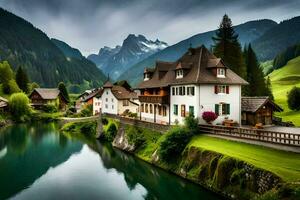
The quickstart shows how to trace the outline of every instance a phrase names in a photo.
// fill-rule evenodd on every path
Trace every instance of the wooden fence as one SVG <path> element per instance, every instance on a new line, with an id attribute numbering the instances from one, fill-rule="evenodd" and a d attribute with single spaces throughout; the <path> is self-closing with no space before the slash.
<path id="1" fill-rule="evenodd" d="M 285 133 L 281 132 L 268 131 L 264 130 L 247 128 L 235 127 L 218 126 L 212 125 L 199 125 L 200 130 L 205 133 L 218 135 L 236 138 L 243 139 L 259 141 L 277 144 L 282 144 L 284 145 L 300 147 L 300 134 Z"/>

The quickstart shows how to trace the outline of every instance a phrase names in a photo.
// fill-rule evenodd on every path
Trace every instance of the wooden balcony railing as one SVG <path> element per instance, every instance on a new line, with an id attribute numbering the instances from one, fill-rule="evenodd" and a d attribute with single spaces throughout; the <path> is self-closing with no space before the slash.
<path id="1" fill-rule="evenodd" d="M 158 95 L 140 95 L 139 97 L 139 101 L 143 103 L 152 103 L 165 104 L 169 104 L 169 95 L 162 96 Z"/>

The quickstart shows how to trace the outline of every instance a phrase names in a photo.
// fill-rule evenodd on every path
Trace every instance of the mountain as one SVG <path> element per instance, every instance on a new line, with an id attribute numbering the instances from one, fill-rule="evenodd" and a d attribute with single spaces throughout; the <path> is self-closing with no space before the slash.
<path id="1" fill-rule="evenodd" d="M 53 38 L 51 38 L 51 40 L 64 54 L 67 58 L 73 58 L 82 59 L 84 58 L 79 50 L 70 46 L 66 43 L 57 39 Z"/>
<path id="2" fill-rule="evenodd" d="M 300 16 L 287 20 L 286 20 L 268 30 L 260 37 L 253 41 L 253 47 L 254 49 L 257 53 L 259 60 L 263 61 L 272 59 L 280 52 L 284 50 L 288 47 L 298 43 L 300 43 Z"/>
<path id="3" fill-rule="evenodd" d="M 7 11 L 0 8 L 0 61 L 7 60 L 14 69 L 21 66 L 26 70 L 30 78 L 30 80 L 38 83 L 44 87 L 56 87 L 59 82 L 63 81 L 69 85 L 89 85 L 90 87 L 94 87 L 103 83 L 106 78 L 102 72 L 98 69 L 94 63 L 86 59 L 70 58 L 69 60 L 60 49 L 49 39 L 47 35 L 40 30 L 36 28 L 30 23 L 23 19 Z"/>
<path id="4" fill-rule="evenodd" d="M 156 60 L 170 61 L 174 61 L 184 54 L 188 49 L 191 46 L 195 47 L 199 46 L 203 44 L 209 48 L 213 44 L 212 37 L 215 33 L 215 31 L 208 31 L 210 32 L 201 33 L 193 36 L 189 38 L 178 43 L 168 47 L 163 50 L 156 53 L 129 68 L 125 73 L 121 75 L 123 79 L 128 80 L 131 85 L 135 85 L 142 80 L 143 71 L 145 67 L 149 67 L 155 65 Z M 271 20 L 263 20 L 251 21 L 234 27 L 235 31 L 239 34 L 239 40 L 242 46 L 262 36 L 266 31 L 275 26 L 277 26 L 277 23 Z M 133 70 L 136 73 L 132 73 Z"/>
<path id="5" fill-rule="evenodd" d="M 87 59 L 88 59 L 95 63 L 100 69 L 104 67 L 110 58 L 117 54 L 120 50 L 121 48 L 122 47 L 118 45 L 114 48 L 112 48 L 105 46 L 104 47 L 100 49 L 98 54 L 92 54 L 87 57 Z"/>
<path id="6" fill-rule="evenodd" d="M 122 47 L 118 46 L 113 49 L 106 47 L 100 50 L 98 56 L 92 55 L 87 58 L 94 61 L 97 65 L 104 73 L 108 73 L 111 77 L 115 79 L 118 77 L 130 67 L 135 64 L 149 56 L 167 47 L 167 43 L 158 40 L 154 41 L 146 39 L 144 35 L 138 35 L 130 34 L 123 42 Z"/>

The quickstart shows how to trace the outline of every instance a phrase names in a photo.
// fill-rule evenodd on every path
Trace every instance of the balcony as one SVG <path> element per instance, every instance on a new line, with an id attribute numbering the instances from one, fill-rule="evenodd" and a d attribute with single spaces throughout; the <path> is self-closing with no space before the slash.
<path id="1" fill-rule="evenodd" d="M 140 95 L 139 97 L 139 101 L 143 103 L 150 103 L 165 104 L 169 104 L 169 95 L 163 95 L 165 96 L 157 95 Z"/>

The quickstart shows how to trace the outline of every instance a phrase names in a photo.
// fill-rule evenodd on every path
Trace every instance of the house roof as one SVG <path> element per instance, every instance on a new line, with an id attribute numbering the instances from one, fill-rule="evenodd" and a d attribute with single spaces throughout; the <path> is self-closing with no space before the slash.
<path id="1" fill-rule="evenodd" d="M 242 111 L 247 112 L 255 112 L 262 107 L 268 104 L 272 106 L 274 110 L 275 111 L 280 112 L 284 110 L 280 107 L 280 106 L 276 104 L 268 97 L 262 96 L 264 97 L 242 97 L 241 107 Z"/>
<path id="2" fill-rule="evenodd" d="M 100 89 L 97 89 L 92 92 L 87 96 L 83 99 L 83 102 L 85 102 L 94 97 L 101 97 L 103 93 L 103 89 L 99 88 Z"/>
<path id="3" fill-rule="evenodd" d="M 113 85 L 109 80 L 107 81 L 106 82 L 103 86 L 103 88 L 112 88 L 113 86 Z"/>
<path id="4" fill-rule="evenodd" d="M 156 62 L 155 70 L 150 80 L 143 81 L 136 87 L 140 89 L 147 88 L 164 87 L 172 85 L 189 84 L 217 84 L 240 85 L 244 85 L 248 84 L 247 82 L 223 64 L 223 62 L 218 58 L 211 53 L 210 53 L 203 45 L 197 48 L 190 48 L 181 58 L 174 62 L 164 62 L 160 61 Z M 216 77 L 210 68 L 214 67 L 223 67 L 227 70 L 225 78 L 220 78 Z M 187 69 L 183 78 L 177 79 L 176 78 L 175 70 L 182 68 Z"/>
<path id="5" fill-rule="evenodd" d="M 114 85 L 111 89 L 112 92 L 115 97 L 120 100 L 125 99 L 136 99 L 138 98 L 137 93 L 130 91 L 125 88 L 121 86 Z"/>
<path id="6" fill-rule="evenodd" d="M 2 108 L 8 106 L 8 100 L 0 96 L 0 108 Z"/>
<path id="7" fill-rule="evenodd" d="M 61 95 L 61 92 L 60 93 L 59 89 L 55 88 L 35 88 L 31 94 L 29 95 L 31 96 L 35 90 L 41 97 L 42 98 L 46 100 L 52 100 L 57 99 L 57 98 L 60 94 L 61 96 L 61 98 L 62 96 L 67 103 L 69 101 L 63 96 L 65 95 Z"/>

